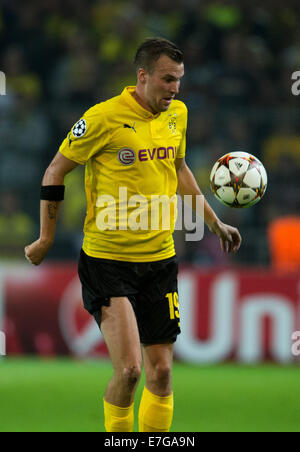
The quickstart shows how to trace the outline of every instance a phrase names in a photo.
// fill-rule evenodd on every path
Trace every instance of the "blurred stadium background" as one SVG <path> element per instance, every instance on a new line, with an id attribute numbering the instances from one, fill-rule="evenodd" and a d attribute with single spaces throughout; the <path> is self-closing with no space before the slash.
<path id="1" fill-rule="evenodd" d="M 30 267 L 23 259 L 23 248 L 38 236 L 39 228 L 39 191 L 42 175 L 70 128 L 90 106 L 120 93 L 125 85 L 136 84 L 132 61 L 137 45 L 147 36 L 162 36 L 174 41 L 184 50 L 186 71 L 180 95 L 189 108 L 187 160 L 208 200 L 223 221 L 238 226 L 243 236 L 243 247 L 234 257 L 221 254 L 218 239 L 207 233 L 201 242 L 184 242 L 184 233 L 175 233 L 177 252 L 181 262 L 180 291 L 183 332 L 177 344 L 174 382 L 176 407 L 173 431 L 300 431 L 299 357 L 292 353 L 292 331 L 300 331 L 300 189 L 299 178 L 300 156 L 300 97 L 292 95 L 292 73 L 300 69 L 300 4 L 295 0 L 250 1 L 144 0 L 51 0 L 47 2 L 2 0 L 0 7 L 0 70 L 6 74 L 7 94 L 0 97 L 0 330 L 6 333 L 7 357 L 0 359 L 0 431 L 101 431 L 103 427 L 101 396 L 111 371 L 101 336 L 81 307 L 80 285 L 76 273 L 76 262 L 81 244 L 85 207 L 82 167 L 68 177 L 66 200 L 60 213 L 55 244 L 46 263 L 37 269 Z M 254 154 L 264 163 L 270 179 L 264 200 L 249 210 L 233 210 L 218 203 L 209 191 L 209 173 L 216 159 L 232 150 L 244 150 Z"/>

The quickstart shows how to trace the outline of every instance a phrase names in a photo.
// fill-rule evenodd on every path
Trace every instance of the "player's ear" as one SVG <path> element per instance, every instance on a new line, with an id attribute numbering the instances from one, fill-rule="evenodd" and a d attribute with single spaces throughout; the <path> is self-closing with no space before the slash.
<path id="1" fill-rule="evenodd" d="M 147 71 L 143 68 L 139 68 L 137 74 L 138 81 L 143 84 L 145 84 L 147 80 Z"/>

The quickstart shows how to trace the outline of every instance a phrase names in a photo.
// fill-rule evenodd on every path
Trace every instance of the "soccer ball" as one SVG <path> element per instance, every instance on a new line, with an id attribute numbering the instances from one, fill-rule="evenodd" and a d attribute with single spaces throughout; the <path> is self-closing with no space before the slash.
<path id="1" fill-rule="evenodd" d="M 231 152 L 220 158 L 215 164 L 212 169 L 210 177 L 210 182 L 212 191 L 217 199 L 225 205 L 236 208 L 246 208 L 254 205 L 262 198 L 266 190 L 267 184 L 267 173 L 262 163 L 257 158 L 250 154 L 245 152 Z"/>

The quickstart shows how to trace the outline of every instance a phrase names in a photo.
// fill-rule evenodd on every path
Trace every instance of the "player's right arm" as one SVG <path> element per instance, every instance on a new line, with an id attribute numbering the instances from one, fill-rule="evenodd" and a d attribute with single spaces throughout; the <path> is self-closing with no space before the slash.
<path id="1" fill-rule="evenodd" d="M 84 115 L 73 127 L 70 132 L 61 145 L 57 154 L 45 173 L 42 184 L 43 187 L 56 186 L 64 186 L 64 179 L 67 173 L 71 172 L 78 164 L 84 165 L 95 155 L 107 146 L 110 140 L 110 130 L 106 116 L 104 103 L 96 105 L 87 111 Z M 33 265 L 39 265 L 44 259 L 51 247 L 54 241 L 55 231 L 57 218 L 60 202 L 55 201 L 51 201 L 52 192 L 47 191 L 47 196 L 41 198 L 48 201 L 42 200 L 40 209 L 41 223 L 40 236 L 38 240 L 25 248 L 25 256 Z M 56 198 L 64 199 L 60 195 Z"/>
<path id="2" fill-rule="evenodd" d="M 57 218 L 60 202 L 56 201 L 48 201 L 42 200 L 40 206 L 40 238 L 25 248 L 25 257 L 34 265 L 39 265 L 44 259 L 51 247 L 54 241 Z M 66 175 L 77 167 L 78 163 L 75 162 L 67 158 L 58 152 L 48 168 L 47 169 L 43 178 L 42 186 L 64 186 L 64 179 Z"/>

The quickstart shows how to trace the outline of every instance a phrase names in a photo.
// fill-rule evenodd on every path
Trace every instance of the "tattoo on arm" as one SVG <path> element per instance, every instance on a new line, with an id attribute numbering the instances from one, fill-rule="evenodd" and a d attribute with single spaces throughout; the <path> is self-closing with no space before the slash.
<path id="1" fill-rule="evenodd" d="M 48 205 L 48 216 L 50 220 L 52 220 L 56 219 L 57 211 L 58 207 L 58 203 L 56 202 L 50 202 Z"/>

